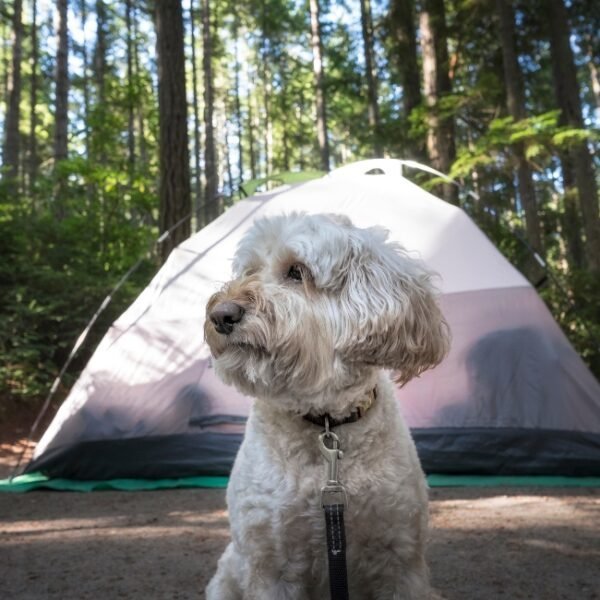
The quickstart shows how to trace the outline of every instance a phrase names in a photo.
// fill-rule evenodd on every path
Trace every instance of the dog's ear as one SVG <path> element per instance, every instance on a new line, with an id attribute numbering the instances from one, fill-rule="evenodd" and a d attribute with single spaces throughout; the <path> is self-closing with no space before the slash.
<path id="1" fill-rule="evenodd" d="M 450 340 L 449 329 L 437 301 L 437 294 L 432 281 L 433 274 L 419 261 L 412 258 L 398 245 L 384 241 L 378 228 L 359 260 L 355 262 L 356 267 L 349 271 L 345 290 L 348 303 L 356 312 L 358 326 L 352 352 L 356 360 L 395 370 L 397 382 L 403 384 L 424 371 L 437 365 L 448 352 Z"/>

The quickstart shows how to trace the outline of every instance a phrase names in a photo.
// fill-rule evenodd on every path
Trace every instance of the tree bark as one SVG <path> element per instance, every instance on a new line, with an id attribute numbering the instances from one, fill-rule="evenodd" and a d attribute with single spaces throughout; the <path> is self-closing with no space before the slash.
<path id="1" fill-rule="evenodd" d="M 271 115 L 271 99 L 272 91 L 271 58 L 269 48 L 269 41 L 267 27 L 266 11 L 265 0 L 261 0 L 262 24 L 260 54 L 260 63 L 262 67 L 263 93 L 264 129 L 265 165 L 265 177 L 269 177 L 272 173 L 273 135 L 273 125 Z"/>
<path id="2" fill-rule="evenodd" d="M 95 54 L 94 55 L 94 68 L 97 91 L 97 104 L 103 108 L 105 105 L 105 85 L 106 63 L 106 13 L 104 0 L 96 0 L 96 7 L 97 31 Z"/>
<path id="3" fill-rule="evenodd" d="M 140 100 L 137 104 L 138 140 L 139 140 L 139 153 L 141 164 L 145 166 L 148 164 L 147 147 L 145 129 L 144 108 L 144 104 L 141 100 L 140 90 L 138 88 L 137 92 Z M 138 79 L 138 87 L 139 85 L 140 64 L 139 61 L 138 36 L 138 30 L 135 7 L 134 5 L 133 21 L 134 31 L 134 66 L 136 75 Z"/>
<path id="4" fill-rule="evenodd" d="M 235 47 L 235 54 L 234 58 L 235 62 L 234 75 L 234 95 L 238 143 L 238 174 L 239 184 L 243 183 L 244 177 L 243 142 L 243 121 L 240 91 L 240 72 L 239 49 L 239 15 L 234 16 L 234 30 L 233 34 Z"/>
<path id="5" fill-rule="evenodd" d="M 202 19 L 203 53 L 204 96 L 205 156 L 205 222 L 209 223 L 217 217 L 219 212 L 218 193 L 218 181 L 217 160 L 214 129 L 214 88 L 212 64 L 212 47 L 211 14 L 210 0 L 202 0 Z"/>
<path id="6" fill-rule="evenodd" d="M 159 226 L 161 234 L 173 228 L 170 236 L 161 244 L 161 255 L 163 262 L 175 246 L 190 236 L 190 216 L 191 209 L 187 117 L 187 104 L 185 82 L 183 18 L 181 0 L 169 2 L 155 2 L 155 19 L 157 39 L 160 138 L 160 219 Z"/>
<path id="7" fill-rule="evenodd" d="M 289 99 L 289 76 L 286 70 L 287 61 L 285 55 L 281 54 L 278 66 L 281 90 L 279 95 L 280 99 L 280 110 L 286 119 L 292 109 Z M 289 129 L 288 127 L 283 127 L 282 136 L 282 169 L 285 173 L 290 170 L 290 152 Z"/>
<path id="8" fill-rule="evenodd" d="M 134 52 L 133 47 L 132 0 L 126 0 L 126 21 L 127 43 L 127 96 L 128 132 L 128 163 L 130 182 L 130 186 L 132 183 L 133 173 L 135 169 L 135 164 L 136 156 L 135 149 L 136 145 L 135 140 L 135 123 L 134 88 L 133 56 Z"/>
<path id="9" fill-rule="evenodd" d="M 57 5 L 59 18 L 58 33 L 58 45 L 56 58 L 55 117 L 54 152 L 55 165 L 60 161 L 66 159 L 68 155 L 68 106 L 69 78 L 68 55 L 69 51 L 68 44 L 68 0 L 57 0 Z"/>
<path id="10" fill-rule="evenodd" d="M 596 108 L 600 110 L 600 69 L 595 62 L 595 58 L 590 49 L 588 56 L 588 67 L 590 75 L 590 82 L 596 106 Z"/>
<path id="11" fill-rule="evenodd" d="M 456 156 L 453 117 L 442 113 L 440 103 L 443 98 L 451 92 L 444 5 L 443 0 L 423 0 L 420 16 L 421 43 L 423 59 L 423 77 L 425 99 L 428 110 L 427 150 L 432 166 L 443 173 L 448 174 Z M 453 204 L 458 204 L 457 187 L 451 184 L 445 183 L 440 186 L 441 196 L 447 201 Z"/>
<path id="12" fill-rule="evenodd" d="M 23 36 L 22 9 L 22 0 L 15 0 L 13 8 L 13 44 L 12 69 L 8 83 L 8 99 L 5 126 L 5 136 L 3 152 L 3 164 L 6 169 L 5 177 L 9 182 L 9 190 L 17 192 L 18 188 L 20 148 L 20 133 L 19 129 L 20 119 L 20 106 L 22 86 L 21 79 L 22 46 Z"/>
<path id="13" fill-rule="evenodd" d="M 257 128 L 255 123 L 254 114 L 252 103 L 252 96 L 249 86 L 247 89 L 247 95 L 248 117 L 247 121 L 248 141 L 251 178 L 253 181 L 257 176 L 256 161 L 256 155 L 254 143 L 254 132 Z"/>
<path id="14" fill-rule="evenodd" d="M 370 0 L 360 0 L 361 12 L 361 20 L 363 40 L 367 86 L 368 119 L 371 130 L 373 141 L 373 148 L 375 156 L 379 157 L 383 157 L 382 137 L 381 132 L 378 99 L 378 83 L 376 67 L 374 55 L 374 41 L 371 8 Z"/>
<path id="15" fill-rule="evenodd" d="M 584 128 L 575 64 L 570 42 L 570 34 L 567 11 L 562 0 L 548 0 L 546 4 L 550 35 L 551 55 L 554 85 L 557 104 L 561 111 L 561 123 L 576 128 Z M 586 142 L 577 142 L 567 150 L 569 159 L 572 163 L 582 216 L 585 235 L 585 248 L 588 265 L 593 272 L 600 273 L 600 219 L 597 187 L 592 159 Z"/>
<path id="16" fill-rule="evenodd" d="M 390 17 L 396 44 L 399 68 L 401 76 L 403 109 L 408 131 L 410 128 L 410 116 L 413 110 L 422 103 L 421 90 L 421 79 L 418 61 L 414 6 L 414 0 L 392 0 L 390 10 Z M 415 158 L 419 160 L 425 160 L 425 150 L 421 141 L 411 146 L 409 158 Z"/>
<path id="17" fill-rule="evenodd" d="M 196 26 L 194 4 L 193 0 L 190 0 L 190 19 L 192 71 L 192 97 L 194 121 L 193 131 L 194 133 L 194 212 L 196 219 L 196 226 L 199 230 L 203 223 L 202 198 L 202 191 L 201 176 L 202 178 L 201 165 L 200 121 L 199 112 L 196 49 Z"/>
<path id="18" fill-rule="evenodd" d="M 516 123 L 526 118 L 525 97 L 522 75 L 519 65 L 516 44 L 514 16 L 511 0 L 496 0 L 496 12 L 500 25 L 500 32 L 503 57 L 504 79 L 508 112 Z M 519 198 L 525 213 L 526 234 L 528 242 L 532 248 L 541 254 L 543 249 L 543 243 L 534 185 L 531 171 L 526 157 L 524 144 L 520 143 L 515 145 L 513 149 L 517 165 L 517 171 Z"/>
<path id="19" fill-rule="evenodd" d="M 31 65 L 30 98 L 30 120 L 29 143 L 29 192 L 32 198 L 35 190 L 39 160 L 37 149 L 37 137 L 36 133 L 37 119 L 37 101 L 38 79 L 38 65 L 39 59 L 38 36 L 37 9 L 37 0 L 33 0 L 32 5 L 31 46 Z"/>
<path id="20" fill-rule="evenodd" d="M 323 62 L 323 49 L 321 33 L 319 0 L 310 0 L 311 34 L 311 43 L 313 58 L 313 69 L 315 85 L 316 109 L 317 131 L 317 135 L 320 159 L 320 168 L 327 173 L 330 169 L 330 157 L 328 137 L 327 115 L 325 85 L 325 72 Z"/>
<path id="21" fill-rule="evenodd" d="M 90 160 L 90 134 L 89 130 L 90 114 L 90 106 L 89 83 L 88 73 L 89 69 L 87 47 L 86 40 L 84 36 L 82 47 L 82 79 L 84 106 L 84 135 L 85 153 L 86 159 Z M 86 0 L 80 0 L 81 28 L 82 32 L 85 32 L 87 20 L 87 11 Z"/>

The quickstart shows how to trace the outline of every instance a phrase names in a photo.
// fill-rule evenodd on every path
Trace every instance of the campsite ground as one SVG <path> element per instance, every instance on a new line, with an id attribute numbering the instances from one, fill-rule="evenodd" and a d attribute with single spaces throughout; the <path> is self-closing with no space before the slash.
<path id="1" fill-rule="evenodd" d="M 180 600 L 204 598 L 204 588 L 229 537 L 223 490 L 190 489 L 140 492 L 31 492 L 24 495 L 0 493 L 0 597 L 15 600 L 83 600 L 87 599 Z M 429 556 L 434 586 L 443 600 L 492 600 L 496 599 L 583 600 L 600 599 L 600 488 L 435 488 L 431 490 L 432 523 Z M 6 476 L 18 450 L 19 426 L 0 427 L 0 478 Z"/>

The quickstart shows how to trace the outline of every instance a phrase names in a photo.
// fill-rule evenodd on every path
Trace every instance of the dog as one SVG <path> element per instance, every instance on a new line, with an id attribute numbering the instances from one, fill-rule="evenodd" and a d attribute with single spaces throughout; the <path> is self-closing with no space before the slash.
<path id="1" fill-rule="evenodd" d="M 439 363 L 449 349 L 449 331 L 439 307 L 431 273 L 399 245 L 388 240 L 384 228 L 355 228 L 346 216 L 296 213 L 257 220 L 241 240 L 233 262 L 234 278 L 208 300 L 204 333 L 218 376 L 255 399 L 226 492 L 232 539 L 219 561 L 217 570 L 206 590 L 207 600 L 323 600 L 329 598 L 327 555 L 321 489 L 327 480 L 327 464 L 317 445 L 322 428 L 313 423 L 324 415 L 335 424 L 360 411 L 360 419 L 334 427 L 344 457 L 339 461 L 340 479 L 347 493 L 346 524 L 349 597 L 355 600 L 419 600 L 431 597 L 425 555 L 429 494 L 414 444 L 398 408 L 388 370 L 393 370 L 400 385 Z"/>

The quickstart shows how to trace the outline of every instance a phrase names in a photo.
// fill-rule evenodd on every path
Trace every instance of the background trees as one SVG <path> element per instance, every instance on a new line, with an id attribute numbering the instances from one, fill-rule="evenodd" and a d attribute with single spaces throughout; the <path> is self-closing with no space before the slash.
<path id="1" fill-rule="evenodd" d="M 598 159 L 600 15 L 590 0 L 351 0 L 251 0 L 242 4 L 224 0 L 159 2 L 124 0 L 0 0 L 0 132 L 2 139 L 0 199 L 0 352 L 9 359 L 0 368 L 0 392 L 14 396 L 36 396 L 112 283 L 152 247 L 159 234 L 176 225 L 170 240 L 148 255 L 97 331 L 120 311 L 177 241 L 211 220 L 240 196 L 240 183 L 286 171 L 328 170 L 348 161 L 380 155 L 421 160 L 457 178 L 464 188 L 419 179 L 448 201 L 466 208 L 512 261 L 533 280 L 587 361 L 600 373 L 599 326 L 600 217 L 598 209 Z M 546 278 L 526 246 L 545 257 L 559 286 Z"/>

